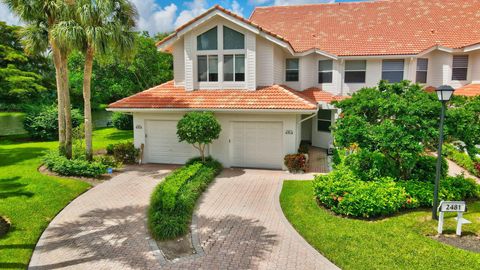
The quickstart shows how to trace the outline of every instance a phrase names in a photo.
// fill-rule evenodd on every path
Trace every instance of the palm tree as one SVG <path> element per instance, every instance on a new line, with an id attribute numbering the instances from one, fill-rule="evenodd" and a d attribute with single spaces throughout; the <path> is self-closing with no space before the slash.
<path id="1" fill-rule="evenodd" d="M 86 159 L 92 161 L 92 126 L 91 103 L 91 82 L 94 56 L 97 54 L 104 54 L 107 52 L 116 51 L 118 55 L 128 57 L 133 53 L 135 34 L 134 29 L 137 12 L 134 6 L 127 0 L 77 0 L 73 12 L 72 20 L 62 22 L 55 26 L 53 34 L 57 39 L 61 40 L 82 51 L 85 56 L 83 88 L 84 106 Z"/>
<path id="2" fill-rule="evenodd" d="M 27 24 L 22 31 L 23 35 L 22 40 L 28 53 L 39 53 L 47 51 L 50 47 L 52 53 L 56 74 L 58 110 L 59 147 L 61 153 L 65 154 L 67 158 L 71 158 L 72 152 L 72 132 L 70 102 L 67 61 L 69 50 L 68 46 L 53 37 L 52 33 L 52 29 L 69 15 L 68 11 L 73 1 L 51 0 L 0 0 L 4 3 L 18 16 Z"/>

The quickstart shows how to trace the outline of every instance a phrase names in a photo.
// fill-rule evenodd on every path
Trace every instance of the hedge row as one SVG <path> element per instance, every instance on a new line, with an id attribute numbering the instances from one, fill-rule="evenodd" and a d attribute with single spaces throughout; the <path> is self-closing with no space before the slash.
<path id="1" fill-rule="evenodd" d="M 315 196 L 320 203 L 334 212 L 342 215 L 356 217 L 369 218 L 390 215 L 402 209 L 411 209 L 421 207 L 431 207 L 433 199 L 433 184 L 429 181 L 410 180 L 406 181 L 395 181 L 390 177 L 378 178 L 373 181 L 363 181 L 355 176 L 355 174 L 347 169 L 338 169 L 327 175 L 320 175 L 316 176 L 314 183 Z M 447 177 L 441 181 L 439 197 L 444 200 L 462 200 L 479 197 L 479 186 L 471 179 L 467 179 L 462 176 L 456 177 Z"/>
<path id="2" fill-rule="evenodd" d="M 157 186 L 152 195 L 150 205 L 148 212 L 148 225 L 151 233 L 155 239 L 160 240 L 173 239 L 184 235 L 188 232 L 191 219 L 195 206 L 197 200 L 208 186 L 211 181 L 221 172 L 222 166 L 218 161 L 209 158 L 203 163 L 196 159 L 190 161 L 183 167 L 174 171 L 169 175 Z"/>

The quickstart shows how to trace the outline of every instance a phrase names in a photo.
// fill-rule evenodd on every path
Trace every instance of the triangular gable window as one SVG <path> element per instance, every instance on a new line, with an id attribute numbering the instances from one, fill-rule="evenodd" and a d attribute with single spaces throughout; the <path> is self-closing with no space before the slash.
<path id="1" fill-rule="evenodd" d="M 217 27 L 215 27 L 211 29 L 198 36 L 197 37 L 197 50 L 217 50 L 218 48 Z"/>
<path id="2" fill-rule="evenodd" d="M 223 48 L 224 50 L 235 49 L 244 49 L 245 47 L 245 38 L 244 34 L 224 26 L 223 29 Z"/>

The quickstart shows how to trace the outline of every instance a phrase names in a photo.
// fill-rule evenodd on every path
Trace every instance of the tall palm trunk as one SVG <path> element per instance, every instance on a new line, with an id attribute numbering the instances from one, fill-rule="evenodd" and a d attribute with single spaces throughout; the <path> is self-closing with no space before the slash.
<path id="1" fill-rule="evenodd" d="M 92 160 L 92 125 L 91 102 L 91 81 L 93 64 L 94 54 L 94 49 L 89 46 L 86 51 L 85 57 L 84 72 L 83 88 L 84 108 L 84 120 L 86 153 L 86 160 Z"/>
<path id="2" fill-rule="evenodd" d="M 64 102 L 64 97 L 63 90 L 64 90 L 62 78 L 62 65 L 60 57 L 60 51 L 57 46 L 55 42 L 52 42 L 52 52 L 56 75 L 57 98 L 58 110 L 58 126 L 59 146 L 59 150 L 62 155 L 64 155 L 66 151 L 65 144 L 66 139 L 65 134 L 65 125 Z"/>
<path id="3" fill-rule="evenodd" d="M 65 52 L 61 52 L 61 77 L 63 90 L 64 104 L 65 129 L 65 155 L 68 159 L 72 159 L 72 129 L 71 108 L 69 88 L 68 78 L 67 53 Z"/>

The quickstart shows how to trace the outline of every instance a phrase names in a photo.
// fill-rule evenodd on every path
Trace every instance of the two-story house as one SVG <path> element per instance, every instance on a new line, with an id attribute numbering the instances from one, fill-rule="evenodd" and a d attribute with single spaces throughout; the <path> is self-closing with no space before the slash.
<path id="1" fill-rule="evenodd" d="M 191 146 L 177 141 L 176 122 L 188 111 L 213 111 L 222 125 L 222 134 L 207 150 L 226 166 L 273 168 L 282 168 L 284 155 L 296 152 L 302 140 L 310 141 L 313 146 L 327 148 L 332 142 L 330 128 L 338 113 L 331 101 L 346 98 L 362 88 L 376 85 L 383 79 L 393 82 L 408 80 L 430 87 L 448 84 L 458 88 L 457 94 L 470 95 L 480 94 L 480 1 L 466 0 L 427 1 L 423 0 L 385 0 L 369 2 L 322 4 L 293 6 L 257 7 L 249 19 L 240 17 L 217 5 L 179 28 L 172 34 L 157 44 L 159 50 L 172 53 L 174 61 L 174 80 L 123 99 L 110 105 L 108 110 L 133 113 L 135 146 L 145 145 L 144 161 L 152 163 L 182 163 L 198 153 Z"/>

